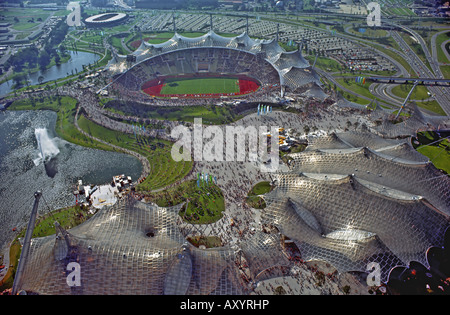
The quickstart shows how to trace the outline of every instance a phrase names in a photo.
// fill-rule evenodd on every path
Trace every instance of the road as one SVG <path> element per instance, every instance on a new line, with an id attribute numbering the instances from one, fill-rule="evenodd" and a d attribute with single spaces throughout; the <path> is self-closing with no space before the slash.
<path id="1" fill-rule="evenodd" d="M 436 76 L 423 62 L 403 39 L 396 30 L 391 33 L 393 38 L 405 54 L 406 59 L 405 59 L 414 71 L 419 77 L 436 78 Z M 429 86 L 428 89 L 430 93 L 434 94 L 435 99 L 439 104 L 446 114 L 448 116 L 450 116 L 450 92 L 448 87 Z M 429 54 L 428 48 L 424 48 L 425 54 L 430 59 L 432 54 Z M 441 74 L 439 69 L 438 74 L 438 79 Z M 431 60 L 430 65 L 435 63 Z M 436 70 L 433 65 L 432 68 Z"/>
<path id="2" fill-rule="evenodd" d="M 363 95 L 361 95 L 341 85 L 336 79 L 340 77 L 334 77 L 334 76 L 319 68 L 315 68 L 315 71 L 320 75 L 324 77 L 328 80 L 333 83 L 342 90 L 346 92 L 356 96 L 362 99 L 368 100 L 369 102 L 373 100 L 373 98 L 370 98 Z M 392 102 L 379 102 L 387 107 L 391 107 Z M 365 105 L 360 105 L 363 106 Z"/>
<path id="3" fill-rule="evenodd" d="M 443 76 L 440 70 L 438 61 L 437 60 L 437 55 L 436 53 L 430 54 L 427 44 L 419 34 L 413 30 L 405 26 L 397 25 L 412 35 L 421 46 L 421 47 L 424 52 L 426 59 L 435 75 L 436 78 L 443 78 Z"/>
<path id="4" fill-rule="evenodd" d="M 387 49 L 403 58 L 410 66 L 412 71 L 419 77 L 444 78 L 440 70 L 437 60 L 437 53 L 430 54 L 430 53 L 426 44 L 422 37 L 413 30 L 407 27 L 393 24 L 393 26 L 398 27 L 411 34 L 417 41 L 421 45 L 425 55 L 433 71 L 430 71 L 428 68 L 396 31 L 391 31 L 391 36 L 398 42 L 401 51 L 395 49 L 389 46 L 383 46 Z M 446 87 L 439 87 L 431 86 L 427 89 L 434 95 L 436 100 L 448 116 L 450 116 L 450 88 Z M 371 92 L 375 93 L 374 95 L 383 100 L 394 105 L 402 105 L 388 92 L 392 88 L 391 84 L 381 84 L 371 86 Z M 396 65 L 399 71 L 396 76 L 407 77 L 411 77 L 409 71 L 392 58 L 377 50 L 377 53 L 384 56 Z M 354 41 L 354 39 L 347 35 L 339 34 L 338 36 Z M 358 42 L 365 42 L 369 45 L 374 43 L 365 40 L 359 39 Z M 442 32 L 450 31 L 450 28 L 443 31 Z"/>
<path id="5" fill-rule="evenodd" d="M 450 39 L 445 41 L 441 44 L 441 48 L 445 55 L 448 61 L 449 62 L 441 63 L 439 64 L 443 65 L 447 65 L 450 64 L 450 55 L 447 50 L 446 47 L 447 44 L 450 43 Z"/>

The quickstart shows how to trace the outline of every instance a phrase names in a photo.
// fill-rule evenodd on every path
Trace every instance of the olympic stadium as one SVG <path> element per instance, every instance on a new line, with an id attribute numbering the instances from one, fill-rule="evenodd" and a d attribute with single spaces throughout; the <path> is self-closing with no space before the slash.
<path id="1" fill-rule="evenodd" d="M 84 22 L 87 26 L 94 27 L 102 27 L 111 26 L 122 23 L 124 21 L 128 18 L 128 15 L 124 13 L 101 13 L 103 14 L 99 14 L 91 16 L 85 19 Z"/>
<path id="2" fill-rule="evenodd" d="M 143 41 L 138 49 L 128 56 L 116 54 L 107 68 L 116 77 L 108 87 L 112 90 L 120 91 L 121 95 L 127 96 L 135 100 L 147 101 L 149 96 L 161 96 L 161 88 L 169 77 L 196 79 L 202 78 L 221 77 L 237 78 L 239 87 L 238 91 L 219 90 L 212 93 L 196 93 L 204 97 L 216 98 L 237 96 L 241 97 L 268 94 L 268 91 L 277 91 L 282 97 L 285 91 L 302 92 L 313 87 L 322 85 L 319 78 L 308 62 L 303 57 L 300 50 L 286 52 L 275 39 L 267 40 L 252 39 L 245 32 L 238 36 L 232 37 L 224 37 L 210 31 L 204 35 L 193 39 L 176 34 L 169 40 L 160 44 L 150 44 Z M 165 97 L 188 98 L 193 97 L 184 93 L 177 93 Z"/>

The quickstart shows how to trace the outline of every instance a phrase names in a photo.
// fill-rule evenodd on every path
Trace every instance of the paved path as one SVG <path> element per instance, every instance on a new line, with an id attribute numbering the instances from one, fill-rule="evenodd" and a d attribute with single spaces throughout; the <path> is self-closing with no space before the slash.
<path id="1" fill-rule="evenodd" d="M 408 62 L 417 74 L 418 76 L 423 77 L 429 78 L 438 77 L 439 74 L 436 76 L 423 62 L 416 54 L 413 50 L 403 39 L 397 32 L 392 32 L 394 40 L 398 43 L 402 50 L 406 53 L 407 57 L 405 60 Z M 428 89 L 431 93 L 435 95 L 435 98 L 445 113 L 450 116 L 450 96 L 445 93 L 445 87 L 429 86 Z M 435 70 L 434 64 L 430 61 L 433 70 Z M 440 73 L 440 70 L 437 72 Z"/>

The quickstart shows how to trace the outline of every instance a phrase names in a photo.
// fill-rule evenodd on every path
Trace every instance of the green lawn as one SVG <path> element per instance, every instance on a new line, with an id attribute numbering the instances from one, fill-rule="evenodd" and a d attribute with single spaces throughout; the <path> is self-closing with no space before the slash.
<path id="1" fill-rule="evenodd" d="M 177 78 L 171 79 L 166 79 L 163 87 L 161 90 L 161 95 L 186 94 L 207 94 L 230 93 L 239 93 L 239 80 L 236 78 L 193 78 L 185 79 L 181 80 Z"/>
<path id="2" fill-rule="evenodd" d="M 389 8 L 390 13 L 397 16 L 413 16 L 417 15 L 410 9 L 405 7 L 401 8 Z"/>
<path id="3" fill-rule="evenodd" d="M 193 122 L 195 118 L 203 118 L 202 124 L 222 124 L 229 123 L 238 119 L 242 118 L 242 116 L 236 113 L 234 107 L 210 105 L 206 106 L 154 106 L 148 105 L 130 104 L 123 102 L 112 101 L 105 104 L 105 109 L 125 115 L 130 115 L 142 117 L 143 119 L 148 118 L 165 120 Z"/>
<path id="4" fill-rule="evenodd" d="M 450 174 L 450 145 L 448 139 L 447 141 L 443 141 L 442 145 L 438 147 L 439 146 L 423 146 L 417 149 L 417 151 L 433 160 L 432 161 L 436 168 L 440 169 L 444 171 L 448 174 Z"/>
<path id="5" fill-rule="evenodd" d="M 439 115 L 445 115 L 445 113 L 440 106 L 437 101 L 433 100 L 425 101 L 423 102 L 419 100 L 428 98 L 428 95 L 426 94 L 427 90 L 425 86 L 417 86 L 413 92 L 411 98 L 419 101 L 415 103 L 420 107 L 433 112 Z M 360 84 L 351 79 L 336 79 L 340 84 L 355 92 L 359 94 L 367 97 L 379 99 L 371 94 L 368 87 L 369 87 L 370 83 L 366 83 L 365 85 Z M 402 87 L 404 85 L 393 87 L 393 93 L 398 95 L 402 97 L 407 97 L 406 96 L 410 89 L 406 89 L 409 85 Z M 355 102 L 360 103 L 357 99 Z"/>
<path id="6" fill-rule="evenodd" d="M 147 191 L 162 188 L 184 178 L 189 172 L 193 165 L 192 161 L 183 161 L 175 162 L 171 157 L 172 142 L 159 139 L 151 138 L 140 136 L 134 136 L 134 134 L 126 134 L 100 126 L 89 120 L 83 116 L 80 116 L 78 120 L 79 127 L 94 137 L 95 137 L 112 144 L 138 153 L 146 157 L 150 163 L 151 169 L 150 173 L 145 180 L 136 187 L 136 191 Z"/>
<path id="7" fill-rule="evenodd" d="M 268 181 L 264 181 L 256 184 L 248 193 L 246 201 L 249 206 L 256 209 L 262 209 L 266 207 L 266 202 L 258 195 L 262 195 L 267 193 L 271 191 L 272 187 Z"/>
<path id="8" fill-rule="evenodd" d="M 34 32 L 29 31 L 27 32 L 23 32 L 17 33 L 16 38 L 15 36 L 15 40 L 21 40 L 26 38 Z"/>
<path id="9" fill-rule="evenodd" d="M 27 30 L 35 27 L 40 24 L 39 23 L 25 22 L 18 22 L 20 23 L 16 23 L 12 26 L 11 26 L 14 30 L 21 31 Z"/>
<path id="10" fill-rule="evenodd" d="M 359 32 L 359 28 L 351 28 L 349 29 L 350 33 L 351 33 L 356 36 L 366 38 L 371 38 L 384 37 L 388 35 L 387 31 L 382 29 L 376 28 L 366 27 L 362 27 L 365 29 L 364 33 Z"/>
<path id="11" fill-rule="evenodd" d="M 430 98 L 427 93 L 428 91 L 427 87 L 423 85 L 417 85 L 410 96 L 410 100 L 416 100 L 416 105 L 424 109 L 429 110 L 439 115 L 446 115 L 442 108 L 436 100 Z M 402 84 L 395 86 L 392 90 L 393 94 L 402 98 L 406 98 L 407 95 L 412 88 L 412 84 Z"/>
<path id="12" fill-rule="evenodd" d="M 2 22 L 11 23 L 10 29 L 11 28 L 18 31 L 29 30 L 35 27 L 44 22 L 51 13 L 42 9 L 32 8 L 2 8 L 0 11 L 0 18 Z"/>
<path id="13" fill-rule="evenodd" d="M 448 139 L 444 139 L 445 135 L 440 138 L 437 133 L 430 131 L 425 132 L 419 132 L 417 135 L 420 145 L 416 145 L 413 140 L 413 144 L 417 151 L 429 158 L 436 168 L 440 169 L 444 171 L 448 174 L 450 174 L 450 142 Z"/>
<path id="14" fill-rule="evenodd" d="M 438 102 L 434 99 L 430 98 L 427 93 L 428 91 L 427 87 L 423 85 L 418 85 L 413 91 L 411 95 L 409 100 L 415 100 L 417 105 L 421 108 L 428 110 L 435 113 L 439 115 L 445 116 L 446 114 L 441 107 Z M 402 98 L 406 98 L 407 95 L 413 86 L 410 84 L 405 85 L 405 84 L 395 86 L 392 90 L 392 93 Z"/>
<path id="15" fill-rule="evenodd" d="M 186 202 L 180 211 L 179 214 L 185 221 L 196 224 L 204 224 L 216 222 L 218 220 L 222 217 L 225 206 L 223 194 L 220 188 L 214 184 L 197 186 L 197 180 L 190 180 L 162 191 L 145 193 L 145 200 L 156 203 L 159 207 L 170 207 L 181 203 Z"/>
<path id="16" fill-rule="evenodd" d="M 111 36 L 110 39 L 110 44 L 118 50 L 116 51 L 120 54 L 125 55 L 129 54 L 129 51 L 124 48 L 122 44 L 122 38 L 114 36 Z"/>
<path id="17" fill-rule="evenodd" d="M 422 85 L 417 85 L 413 91 L 410 97 L 411 100 L 420 100 L 429 98 L 428 93 L 427 95 L 428 90 L 426 86 Z M 400 84 L 395 86 L 392 90 L 393 94 L 402 98 L 406 98 L 407 94 L 408 94 L 412 87 L 412 84 Z"/>
<path id="18" fill-rule="evenodd" d="M 449 61 L 444 53 L 441 48 L 441 44 L 445 41 L 449 39 L 450 39 L 450 30 L 449 32 L 441 34 L 436 37 L 436 46 L 438 57 L 438 61 L 444 63 L 450 63 L 450 61 Z"/>
<path id="19" fill-rule="evenodd" d="M 185 221 L 196 224 L 207 224 L 215 222 L 222 218 L 225 207 L 224 197 L 219 187 L 213 184 L 208 186 L 205 184 L 199 188 L 198 188 L 195 180 L 190 182 L 194 187 L 193 191 L 188 195 L 189 202 L 183 206 L 179 214 Z"/>
<path id="20" fill-rule="evenodd" d="M 440 69 L 445 79 L 446 78 L 450 78 L 450 65 L 446 65 L 444 66 L 440 66 Z"/>
<path id="21" fill-rule="evenodd" d="M 446 116 L 446 114 L 437 101 L 433 99 L 434 100 L 430 100 L 422 102 L 416 102 L 417 106 L 418 106 L 422 108 L 433 112 L 441 116 Z"/>
<path id="22" fill-rule="evenodd" d="M 72 228 L 84 222 L 94 214 L 89 213 L 88 209 L 82 209 L 80 205 L 75 206 L 69 207 L 56 210 L 39 217 L 36 222 L 32 237 L 35 238 L 48 236 L 56 233 L 55 225 L 54 224 L 56 220 L 63 228 L 67 230 Z M 24 237 L 27 229 L 23 229 L 19 234 L 19 237 Z"/>
<path id="23" fill-rule="evenodd" d="M 362 95 L 372 99 L 376 97 L 370 93 L 369 88 L 370 82 L 366 82 L 365 84 L 357 83 L 356 84 L 355 79 L 351 78 L 345 79 L 339 79 L 341 78 L 335 80 L 343 86 L 360 95 Z"/>
<path id="24" fill-rule="evenodd" d="M 253 187 L 249 193 L 249 195 L 261 195 L 270 192 L 270 191 L 272 187 L 268 181 L 264 181 L 258 183 Z"/>
<path id="25" fill-rule="evenodd" d="M 317 57 L 316 66 L 317 67 L 326 71 L 331 72 L 337 72 L 345 69 L 345 67 L 335 60 L 327 57 Z M 314 55 L 310 55 L 305 58 L 309 61 L 309 62 L 312 66 L 313 65 L 315 60 L 315 56 Z"/>

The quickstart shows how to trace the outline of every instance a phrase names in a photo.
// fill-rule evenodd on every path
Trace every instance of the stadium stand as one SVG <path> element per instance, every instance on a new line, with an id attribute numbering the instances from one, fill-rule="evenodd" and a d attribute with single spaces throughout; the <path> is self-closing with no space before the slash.
<path id="1" fill-rule="evenodd" d="M 199 73 L 220 74 L 245 74 L 260 81 L 263 86 L 278 86 L 290 91 L 295 91 L 314 84 L 318 86 L 323 85 L 310 65 L 302 56 L 300 51 L 285 52 L 274 39 L 270 40 L 258 40 L 250 38 L 245 32 L 235 37 L 223 37 L 211 31 L 202 36 L 194 38 L 187 38 L 176 33 L 170 40 L 160 44 L 150 44 L 143 41 L 139 48 L 132 54 L 136 56 L 136 64 L 126 63 L 126 56 L 115 55 L 106 68 L 115 76 L 113 88 L 124 92 L 128 90 L 134 95 L 136 91 L 140 91 L 143 84 L 158 77 L 180 74 L 195 74 Z"/>

